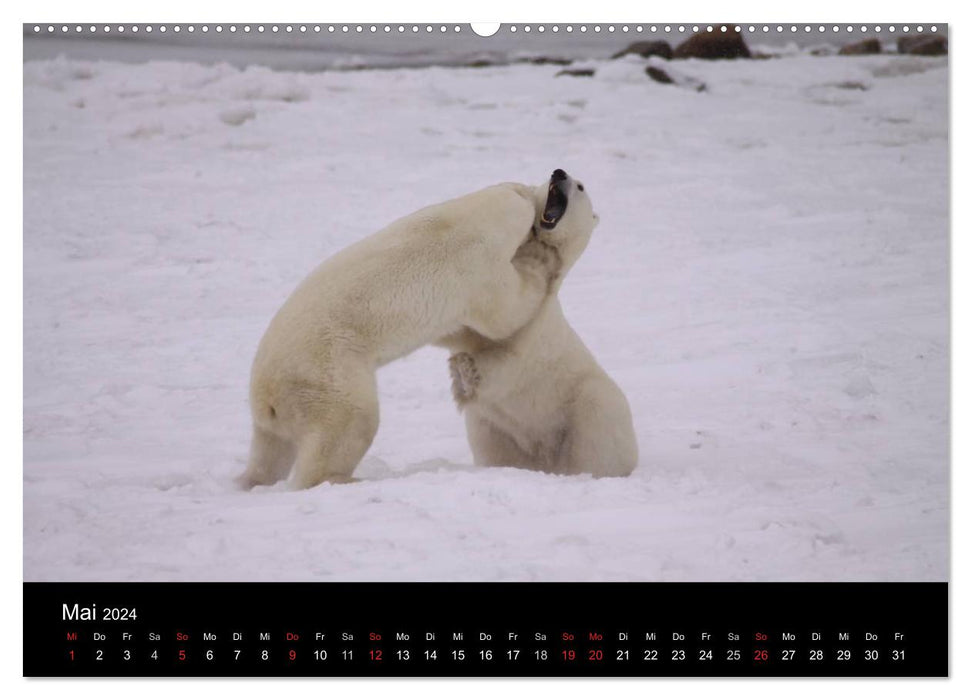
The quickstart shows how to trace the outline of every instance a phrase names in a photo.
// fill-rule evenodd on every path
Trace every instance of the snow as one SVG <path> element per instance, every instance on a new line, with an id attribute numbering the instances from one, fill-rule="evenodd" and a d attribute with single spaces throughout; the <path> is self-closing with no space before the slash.
<path id="1" fill-rule="evenodd" d="M 815 57 L 798 54 L 771 60 L 678 63 L 674 73 L 706 83 L 705 92 L 650 81 L 639 58 L 590 62 L 595 78 L 555 77 L 556 65 L 300 73 L 172 61 L 138 64 L 60 59 L 26 62 L 24 70 L 24 564 L 25 580 L 947 580 L 949 563 L 948 60 L 907 56 Z M 602 223 L 560 293 L 567 316 L 631 401 L 641 457 L 631 478 L 599 480 L 472 466 L 461 417 L 451 402 L 445 350 L 426 348 L 379 371 L 382 427 L 353 484 L 295 492 L 282 485 L 241 493 L 231 481 L 244 468 L 249 438 L 247 383 L 254 348 L 273 313 L 307 272 L 326 256 L 419 207 L 504 180 L 539 182 L 560 166 L 586 183 Z"/>

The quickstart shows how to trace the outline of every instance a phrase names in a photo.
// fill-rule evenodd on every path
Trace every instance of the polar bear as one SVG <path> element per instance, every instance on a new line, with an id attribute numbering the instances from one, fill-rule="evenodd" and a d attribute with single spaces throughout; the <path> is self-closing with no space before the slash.
<path id="1" fill-rule="evenodd" d="M 452 345 L 457 351 L 449 360 L 455 400 L 465 416 L 468 438 L 476 464 L 492 466 L 515 466 L 559 474 L 589 473 L 597 477 L 628 476 L 637 465 L 638 451 L 629 403 L 617 384 L 604 371 L 565 318 L 557 294 L 564 276 L 585 248 L 591 236 L 562 235 L 554 230 L 550 239 L 533 238 L 520 248 L 513 264 L 522 267 L 542 267 L 552 241 L 560 258 L 559 271 L 535 318 L 508 339 L 496 341 L 470 331 Z M 566 217 L 572 208 L 588 208 L 589 198 L 575 196 L 584 189 L 582 183 L 566 181 L 563 188 L 567 195 Z"/>
<path id="2" fill-rule="evenodd" d="M 445 344 L 463 329 L 494 341 L 509 337 L 532 317 L 548 294 L 555 271 L 538 265 L 514 266 L 511 260 L 538 224 L 551 232 L 583 236 L 594 221 L 563 215 L 557 170 L 551 180 L 535 187 L 508 182 L 423 209 L 396 222 L 327 259 L 299 285 L 272 320 L 259 345 L 252 367 L 250 393 L 253 432 L 248 468 L 236 481 L 245 488 L 283 480 L 293 466 L 292 486 L 305 489 L 325 482 L 346 482 L 369 447 L 378 428 L 379 416 L 375 373 L 378 368 L 429 343 Z"/>

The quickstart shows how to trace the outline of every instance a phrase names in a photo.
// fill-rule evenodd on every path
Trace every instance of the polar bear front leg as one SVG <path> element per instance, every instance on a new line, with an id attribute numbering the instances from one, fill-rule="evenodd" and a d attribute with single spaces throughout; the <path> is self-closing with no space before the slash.
<path id="1" fill-rule="evenodd" d="M 449 369 L 452 379 L 452 390 L 454 399 L 459 407 L 461 407 L 476 397 L 476 391 L 481 379 L 473 356 L 466 352 L 461 352 L 449 357 Z"/>
<path id="2" fill-rule="evenodd" d="M 496 273 L 492 275 L 473 303 L 470 317 L 465 325 L 490 340 L 499 341 L 508 339 L 533 319 L 543 302 L 547 298 L 556 275 L 559 262 L 559 256 L 548 256 L 538 261 L 532 258 L 518 260 L 502 265 Z"/>

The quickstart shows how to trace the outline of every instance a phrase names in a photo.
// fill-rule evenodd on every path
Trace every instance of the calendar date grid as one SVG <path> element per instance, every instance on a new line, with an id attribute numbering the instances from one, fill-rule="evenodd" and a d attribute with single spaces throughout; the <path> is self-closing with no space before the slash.
<path id="1" fill-rule="evenodd" d="M 652 631 L 466 632 L 412 632 L 291 630 L 283 631 L 196 631 L 189 626 L 173 632 L 151 631 L 139 633 L 113 630 L 94 632 L 65 631 L 65 654 L 69 664 L 155 664 L 173 669 L 210 665 L 291 667 L 311 665 L 320 667 L 430 665 L 546 665 L 564 668 L 580 666 L 638 665 L 649 675 L 651 667 L 721 665 L 747 666 L 752 669 L 775 664 L 905 664 L 908 656 L 908 633 L 897 630 L 820 632 L 780 632 L 748 631 L 710 632 Z"/>
<path id="2" fill-rule="evenodd" d="M 572 676 L 944 676 L 948 675 L 947 584 L 375 584 L 153 584 L 25 584 L 24 673 L 42 676 Z"/>

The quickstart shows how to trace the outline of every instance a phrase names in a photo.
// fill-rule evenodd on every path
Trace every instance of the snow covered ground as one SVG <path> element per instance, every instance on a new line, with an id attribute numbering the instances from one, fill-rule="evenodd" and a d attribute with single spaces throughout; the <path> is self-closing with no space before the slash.
<path id="1" fill-rule="evenodd" d="M 707 84 L 705 92 L 651 82 L 640 59 L 592 62 L 594 78 L 553 77 L 559 66 L 302 73 L 167 61 L 137 65 L 59 59 L 24 64 L 24 573 L 27 580 L 935 580 L 948 576 L 948 364 L 948 72 L 946 59 L 898 56 L 820 57 L 797 55 L 772 60 L 676 63 L 674 71 Z M 416 208 L 504 180 L 539 182 L 558 166 L 584 180 L 602 220 L 593 242 L 562 288 L 570 321 L 630 398 L 641 452 L 640 466 L 629 479 L 599 480 L 472 466 L 461 417 L 452 405 L 444 350 L 424 349 L 380 371 L 382 427 L 353 484 L 292 492 L 281 486 L 240 493 L 230 481 L 244 467 L 249 437 L 247 382 L 255 347 L 271 316 L 303 276 L 323 258 Z"/>

